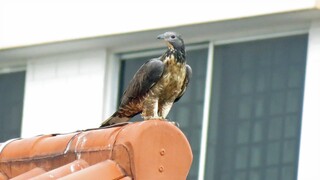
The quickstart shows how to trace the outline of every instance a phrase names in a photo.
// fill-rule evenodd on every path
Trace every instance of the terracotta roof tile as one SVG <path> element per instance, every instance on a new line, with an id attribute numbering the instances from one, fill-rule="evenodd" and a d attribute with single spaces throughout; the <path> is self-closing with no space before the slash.
<path id="1" fill-rule="evenodd" d="M 7 180 L 8 178 L 8 177 L 4 175 L 4 174 L 0 172 L 0 180 Z M 1 145 L 1 144 L 0 143 L 0 145 Z"/>
<path id="2" fill-rule="evenodd" d="M 13 178 L 11 179 L 14 180 L 22 180 L 29 179 L 33 177 L 35 177 L 42 174 L 46 173 L 46 171 L 41 168 L 35 168 L 27 172 Z"/>
<path id="3" fill-rule="evenodd" d="M 116 177 L 120 179 L 186 179 L 192 160 L 192 155 L 190 146 L 184 134 L 176 127 L 170 123 L 158 120 L 152 120 L 134 123 L 119 127 L 113 127 L 74 132 L 75 133 L 56 135 L 44 135 L 31 138 L 14 140 L 9 143 L 4 143 L 0 144 L 0 171 L 3 177 L 7 178 L 19 177 L 18 175 L 31 173 L 34 168 L 41 168 L 47 172 L 37 177 L 51 176 L 68 178 L 77 177 L 91 177 L 95 174 L 104 177 Z M 79 171 L 76 172 L 69 168 L 73 167 Z"/>
<path id="4" fill-rule="evenodd" d="M 73 162 L 60 167 L 52 170 L 43 174 L 40 175 L 33 178 L 31 179 L 34 180 L 48 180 L 57 179 L 65 176 L 76 172 L 81 170 L 89 166 L 89 164 L 85 161 L 80 159 Z"/>
<path id="5" fill-rule="evenodd" d="M 101 162 L 87 168 L 77 173 L 71 174 L 60 179 L 61 180 L 90 179 L 104 179 L 106 180 L 111 179 L 109 180 L 120 179 L 126 177 L 128 177 L 127 176 L 117 163 L 111 160 L 108 160 Z"/>

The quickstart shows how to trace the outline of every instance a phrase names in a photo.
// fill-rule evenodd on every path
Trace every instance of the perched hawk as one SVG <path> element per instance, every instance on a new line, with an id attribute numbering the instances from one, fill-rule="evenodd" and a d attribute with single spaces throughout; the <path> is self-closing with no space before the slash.
<path id="1" fill-rule="evenodd" d="M 178 101 L 184 93 L 190 80 L 192 73 L 191 67 L 186 63 L 184 42 L 180 35 L 174 32 L 167 32 L 158 36 L 157 39 L 163 39 L 167 45 L 167 51 L 162 56 L 150 60 L 143 64 L 133 77 L 124 93 L 118 110 L 109 118 L 102 123 L 101 127 L 127 121 L 134 116 L 140 113 L 144 120 L 155 119 L 165 119 L 169 112 L 174 102 Z"/>

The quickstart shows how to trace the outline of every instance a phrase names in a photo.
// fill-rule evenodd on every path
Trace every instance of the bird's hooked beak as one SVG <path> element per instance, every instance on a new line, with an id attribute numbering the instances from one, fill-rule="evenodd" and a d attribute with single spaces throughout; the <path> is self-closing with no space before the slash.
<path id="1" fill-rule="evenodd" d="M 157 39 L 164 40 L 167 45 L 168 48 L 172 50 L 174 49 L 173 45 L 166 39 L 165 34 L 166 33 L 162 34 L 161 34 L 157 36 Z"/>
<path id="2" fill-rule="evenodd" d="M 161 34 L 157 36 L 157 39 L 164 39 L 165 38 L 164 34 Z"/>

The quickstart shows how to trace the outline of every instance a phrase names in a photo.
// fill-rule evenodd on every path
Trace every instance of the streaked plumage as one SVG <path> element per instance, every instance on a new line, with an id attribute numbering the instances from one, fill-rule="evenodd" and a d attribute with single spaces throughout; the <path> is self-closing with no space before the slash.
<path id="1" fill-rule="evenodd" d="M 150 60 L 143 64 L 133 77 L 124 93 L 118 110 L 109 118 L 102 123 L 101 127 L 127 121 L 134 116 L 140 113 L 144 120 L 153 119 L 165 119 L 169 112 L 174 102 L 178 101 L 184 93 L 190 80 L 192 73 L 191 67 L 186 64 L 184 42 L 180 35 L 174 32 L 167 32 L 158 36 L 158 39 L 162 39 L 166 42 L 168 49 L 162 56 Z"/>

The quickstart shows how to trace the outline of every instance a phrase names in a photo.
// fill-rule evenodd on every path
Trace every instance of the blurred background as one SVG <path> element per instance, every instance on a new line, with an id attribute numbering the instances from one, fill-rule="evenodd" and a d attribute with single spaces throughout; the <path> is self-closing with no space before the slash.
<path id="1" fill-rule="evenodd" d="M 49 133 L 61 133 L 96 127 L 116 110 L 120 97 L 133 75 L 144 62 L 151 58 L 160 56 L 165 51 L 165 43 L 156 40 L 157 35 L 167 31 L 178 31 L 185 40 L 187 53 L 187 63 L 193 68 L 193 77 L 186 93 L 179 102 L 175 104 L 168 116 L 171 121 L 177 121 L 191 144 L 194 158 L 188 179 L 229 180 L 303 180 L 320 179 L 320 108 L 320 2 L 316 0 L 290 1 L 265 1 L 259 0 L 196 2 L 161 1 L 147 2 L 139 1 L 118 3 L 98 1 L 55 1 L 55 3 L 37 0 L 20 2 L 15 0 L 8 1 L 0 0 L 0 142 L 19 137 L 29 137 Z"/>

